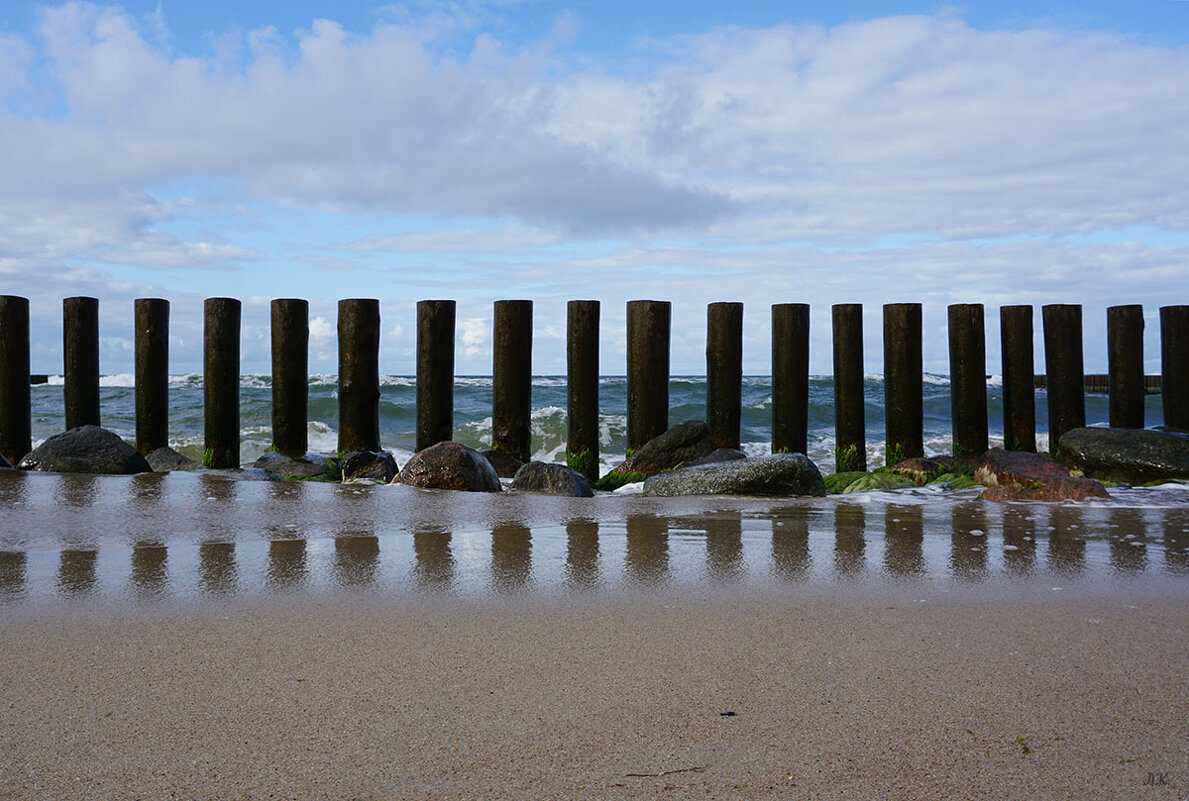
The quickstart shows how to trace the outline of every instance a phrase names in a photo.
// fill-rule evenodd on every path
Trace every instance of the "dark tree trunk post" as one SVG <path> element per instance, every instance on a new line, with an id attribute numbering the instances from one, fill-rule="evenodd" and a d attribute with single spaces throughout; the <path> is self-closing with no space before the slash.
<path id="1" fill-rule="evenodd" d="M 1056 452 L 1060 437 L 1069 430 L 1085 426 L 1084 375 L 1082 329 L 1082 309 L 1080 305 L 1054 304 L 1042 307 L 1045 348 L 1046 380 L 1048 398 L 1049 452 Z"/>
<path id="2" fill-rule="evenodd" d="M 1164 425 L 1182 431 L 1189 431 L 1189 305 L 1160 307 L 1161 331 L 1162 396 Z"/>
<path id="3" fill-rule="evenodd" d="M 380 312 L 378 299 L 343 299 L 338 304 L 339 386 L 339 426 L 338 449 L 340 455 L 356 451 L 377 451 L 381 449 L 379 426 L 379 370 Z"/>
<path id="4" fill-rule="evenodd" d="M 808 304 L 788 303 L 772 305 L 772 449 L 774 453 L 806 453 L 808 446 L 809 334 L 810 308 Z"/>
<path id="5" fill-rule="evenodd" d="M 600 301 L 574 300 L 567 304 L 568 425 L 567 464 L 593 482 L 599 478 L 599 350 Z"/>
<path id="6" fill-rule="evenodd" d="M 142 456 L 168 444 L 169 398 L 169 326 L 170 305 L 169 300 L 154 298 L 138 298 L 134 302 L 136 445 Z"/>
<path id="7" fill-rule="evenodd" d="M 308 302 L 303 299 L 274 299 L 271 303 L 272 413 L 273 448 L 277 451 L 290 457 L 301 458 L 308 452 Z"/>
<path id="8" fill-rule="evenodd" d="M 884 305 L 884 362 L 886 441 L 885 463 L 890 466 L 908 458 L 923 456 L 923 378 L 922 355 L 922 306 L 916 302 Z"/>
<path id="9" fill-rule="evenodd" d="M 987 412 L 986 357 L 984 310 L 983 304 L 955 304 L 948 307 L 948 327 L 951 382 L 951 410 L 953 451 L 954 455 L 976 455 L 987 451 L 989 442 Z"/>
<path id="10" fill-rule="evenodd" d="M 740 445 L 742 368 L 743 303 L 734 302 L 718 302 L 709 304 L 707 310 L 707 421 L 717 448 L 738 449 Z"/>
<path id="11" fill-rule="evenodd" d="M 1107 308 L 1109 409 L 1109 423 L 1111 427 L 1126 428 L 1143 428 L 1145 424 L 1145 378 L 1143 356 L 1143 332 L 1145 327 L 1142 305 L 1122 305 Z"/>
<path id="12" fill-rule="evenodd" d="M 453 432 L 454 340 L 455 336 L 456 304 L 451 300 L 424 300 L 417 303 L 417 417 L 416 450 L 420 451 L 437 443 L 452 440 Z"/>
<path id="13" fill-rule="evenodd" d="M 502 300 L 494 303 L 493 324 L 493 450 L 509 454 L 524 463 L 531 459 L 532 330 L 533 320 L 533 302 L 529 300 Z"/>
<path id="14" fill-rule="evenodd" d="M 671 305 L 669 301 L 637 300 L 627 303 L 627 404 L 628 450 L 631 454 L 653 438 L 668 430 Z"/>
<path id="15" fill-rule="evenodd" d="M 29 301 L 25 297 L 0 295 L 0 451 L 14 466 L 32 450 L 31 439 L 30 340 Z"/>
<path id="16" fill-rule="evenodd" d="M 1033 310 L 1031 305 L 1001 306 L 1000 314 L 1003 398 L 1004 446 L 1006 450 L 1036 452 L 1035 390 L 1033 332 Z"/>
<path id="17" fill-rule="evenodd" d="M 204 305 L 204 401 L 205 413 L 203 465 L 212 468 L 238 468 L 240 464 L 240 444 L 239 413 L 241 301 L 231 298 L 208 298 Z"/>
<path id="18" fill-rule="evenodd" d="M 832 307 L 836 459 L 835 472 L 866 471 L 865 406 L 863 374 L 863 321 L 861 304 L 837 304 Z"/>
<path id="19" fill-rule="evenodd" d="M 72 297 L 63 299 L 63 364 L 65 411 L 65 426 L 67 430 L 86 425 L 100 426 L 99 360 L 99 300 L 92 297 Z"/>

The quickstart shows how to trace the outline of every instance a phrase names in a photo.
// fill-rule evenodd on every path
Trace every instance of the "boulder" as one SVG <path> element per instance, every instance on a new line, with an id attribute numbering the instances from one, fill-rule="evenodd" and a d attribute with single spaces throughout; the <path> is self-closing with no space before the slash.
<path id="1" fill-rule="evenodd" d="M 197 461 L 181 454 L 169 446 L 162 446 L 145 455 L 145 459 L 154 472 L 190 471 L 204 469 Z"/>
<path id="2" fill-rule="evenodd" d="M 832 494 L 840 494 L 844 492 L 848 486 L 861 478 L 870 475 L 865 471 L 845 471 L 838 473 L 830 474 L 824 478 L 827 493 Z"/>
<path id="3" fill-rule="evenodd" d="M 687 421 L 672 427 L 643 445 L 623 463 L 614 469 L 619 472 L 636 473 L 651 476 L 666 470 L 671 470 L 685 463 L 708 455 L 717 449 L 708 426 L 704 421 Z"/>
<path id="4" fill-rule="evenodd" d="M 275 473 L 285 478 L 292 478 L 303 479 L 321 476 L 332 476 L 337 479 L 340 471 L 331 461 L 320 455 L 310 452 L 302 456 L 291 456 L 275 451 L 270 451 L 257 459 L 253 466 L 262 469 Z"/>
<path id="5" fill-rule="evenodd" d="M 1000 485 L 990 487 L 980 494 L 980 499 L 991 501 L 1080 501 L 1092 499 L 1110 499 L 1110 495 L 1100 483 L 1091 479 L 1063 477 L 1053 479 L 1039 486 Z"/>
<path id="6" fill-rule="evenodd" d="M 1074 428 L 1062 436 L 1058 444 L 1057 459 L 1066 466 L 1099 479 L 1133 484 L 1170 479 L 1189 479 L 1189 435 L 1171 432 L 1140 429 L 1092 428 Z"/>
<path id="7" fill-rule="evenodd" d="M 152 468 L 135 447 L 121 439 L 118 435 L 94 425 L 84 425 L 50 437 L 22 459 L 19 465 L 20 469 L 67 473 L 115 474 L 129 474 L 152 472 Z"/>
<path id="8" fill-rule="evenodd" d="M 593 492 L 582 475 L 576 471 L 562 464 L 534 461 L 522 466 L 514 475 L 511 486 L 511 490 L 537 492 L 575 497 L 593 497 Z"/>
<path id="9" fill-rule="evenodd" d="M 501 492 L 499 478 L 489 461 L 477 451 L 457 442 L 446 441 L 438 443 L 415 454 L 396 477 L 395 482 L 415 487 L 466 491 Z"/>
<path id="10" fill-rule="evenodd" d="M 885 470 L 861 474 L 857 479 L 849 484 L 841 491 L 845 494 L 852 494 L 860 492 L 879 490 L 893 490 L 914 488 L 919 486 L 912 478 Z"/>
<path id="11" fill-rule="evenodd" d="M 516 474 L 525 463 L 516 457 L 505 452 L 493 450 L 486 450 L 480 452 L 491 464 L 495 470 L 497 475 L 502 478 L 513 478 Z"/>
<path id="12" fill-rule="evenodd" d="M 235 468 L 211 470 L 209 472 L 221 474 L 231 480 L 242 481 L 256 481 L 279 482 L 284 481 L 284 478 L 280 475 L 264 469 L 255 467 L 250 467 L 246 468 Z"/>
<path id="13" fill-rule="evenodd" d="M 647 497 L 667 497 L 685 495 L 820 496 L 826 495 L 823 478 L 815 464 L 802 454 L 775 454 L 713 464 L 694 466 L 652 476 L 644 482 L 643 495 Z"/>
<path id="14" fill-rule="evenodd" d="M 340 464 L 342 482 L 354 481 L 358 482 L 391 483 L 396 477 L 399 471 L 398 465 L 393 455 L 386 451 L 351 451 L 341 457 Z"/>
<path id="15" fill-rule="evenodd" d="M 1036 487 L 1057 479 L 1070 477 L 1069 471 L 1049 457 L 1041 454 L 1021 451 L 1008 451 L 995 447 L 984 454 L 975 468 L 974 479 L 987 487 L 1007 486 Z"/>
<path id="16" fill-rule="evenodd" d="M 913 457 L 902 461 L 890 467 L 890 472 L 910 479 L 918 486 L 924 486 L 934 478 L 950 470 L 950 466 L 940 459 L 924 457 Z"/>
<path id="17" fill-rule="evenodd" d="M 682 467 L 691 467 L 706 464 L 710 464 L 741 459 L 746 458 L 746 454 L 740 450 L 729 448 L 718 448 L 705 456 L 695 458 L 685 462 Z"/>

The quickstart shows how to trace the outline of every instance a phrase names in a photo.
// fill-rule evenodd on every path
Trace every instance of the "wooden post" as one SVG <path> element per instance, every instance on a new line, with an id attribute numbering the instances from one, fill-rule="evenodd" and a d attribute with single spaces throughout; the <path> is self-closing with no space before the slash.
<path id="1" fill-rule="evenodd" d="M 531 444 L 532 343 L 533 305 L 532 300 L 502 300 L 494 303 L 493 322 L 493 450 L 511 455 L 522 462 L 529 462 L 532 453 Z"/>
<path id="2" fill-rule="evenodd" d="M 1029 305 L 1001 306 L 1000 313 L 1003 401 L 1004 448 L 1008 450 L 1036 452 L 1035 428 L 1035 399 L 1033 325 L 1033 308 Z"/>
<path id="3" fill-rule="evenodd" d="M 1109 411 L 1109 423 L 1111 427 L 1128 428 L 1143 428 L 1145 423 L 1145 377 L 1143 357 L 1143 340 L 1144 322 L 1142 305 L 1122 305 L 1107 308 Z"/>
<path id="4" fill-rule="evenodd" d="M 951 382 L 951 409 L 953 454 L 959 456 L 981 454 L 988 449 L 988 436 L 984 308 L 982 304 L 955 304 L 948 307 L 948 327 Z"/>
<path id="5" fill-rule="evenodd" d="M 203 465 L 212 468 L 238 468 L 240 464 L 239 402 L 241 302 L 232 298 L 208 298 L 204 305 L 204 442 Z"/>
<path id="6" fill-rule="evenodd" d="M 599 465 L 599 346 L 600 302 L 591 300 L 573 300 L 567 306 L 568 435 L 567 448 L 567 464 L 593 482 L 598 479 Z"/>
<path id="7" fill-rule="evenodd" d="M 885 463 L 890 466 L 908 458 L 923 456 L 923 377 L 922 354 L 922 308 L 920 303 L 900 303 L 884 305 L 884 368 L 886 439 Z"/>
<path id="8" fill-rule="evenodd" d="M 743 304 L 735 302 L 709 303 L 707 310 L 707 421 L 717 448 L 740 449 L 742 375 L 742 350 Z"/>
<path id="9" fill-rule="evenodd" d="M 32 450 L 31 439 L 30 342 L 29 301 L 24 297 L 0 295 L 0 453 L 15 465 Z"/>
<path id="10" fill-rule="evenodd" d="M 832 307 L 834 392 L 835 410 L 836 472 L 862 471 L 867 469 L 865 433 L 865 404 L 863 374 L 863 324 L 861 304 L 837 304 Z"/>
<path id="11" fill-rule="evenodd" d="M 71 297 L 63 299 L 63 365 L 65 408 L 65 426 L 67 430 L 86 425 L 100 426 L 99 367 L 99 334 L 98 299 L 91 297 Z"/>
<path id="12" fill-rule="evenodd" d="M 1164 426 L 1181 431 L 1189 431 L 1189 304 L 1160 307 L 1161 331 L 1162 397 Z"/>
<path id="13" fill-rule="evenodd" d="M 424 300 L 417 303 L 417 417 L 416 450 L 420 451 L 439 442 L 452 440 L 453 434 L 454 339 L 455 335 L 456 303 L 451 300 Z"/>
<path id="14" fill-rule="evenodd" d="M 169 324 L 170 304 L 168 300 L 155 298 L 137 298 L 134 302 L 136 447 L 144 455 L 168 445 L 169 396 Z"/>
<path id="15" fill-rule="evenodd" d="M 772 449 L 774 453 L 806 453 L 808 446 L 809 334 L 810 306 L 801 302 L 772 305 Z"/>
<path id="16" fill-rule="evenodd" d="M 343 299 L 338 304 L 339 383 L 339 425 L 338 448 L 340 455 L 356 451 L 377 451 L 381 449 L 379 426 L 379 374 L 380 312 L 378 299 Z"/>
<path id="17" fill-rule="evenodd" d="M 637 300 L 627 302 L 627 450 L 632 453 L 653 438 L 667 430 L 669 409 L 671 303 L 667 301 Z"/>
<path id="18" fill-rule="evenodd" d="M 272 299 L 271 306 L 272 412 L 272 443 L 275 450 L 289 457 L 301 458 L 308 452 L 308 302 L 303 299 Z"/>
<path id="19" fill-rule="evenodd" d="M 1082 339 L 1082 310 L 1080 305 L 1054 304 L 1042 307 L 1047 380 L 1049 442 L 1050 452 L 1056 452 L 1060 437 L 1069 430 L 1085 426 L 1083 344 Z"/>

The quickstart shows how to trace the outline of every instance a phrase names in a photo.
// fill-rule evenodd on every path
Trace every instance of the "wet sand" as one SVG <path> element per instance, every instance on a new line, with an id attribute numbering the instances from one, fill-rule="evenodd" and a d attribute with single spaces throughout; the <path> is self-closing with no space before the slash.
<path id="1" fill-rule="evenodd" d="M 1081 799 L 1184 798 L 1189 791 L 1189 716 L 1184 691 L 1189 665 L 1189 602 L 1176 584 L 1154 592 L 1083 591 L 1026 597 L 971 591 L 922 603 L 918 587 L 865 592 L 842 586 L 766 599 L 667 591 L 621 599 L 405 600 L 399 606 L 381 598 L 305 597 L 298 606 L 282 596 L 163 612 L 11 615 L 0 635 L 0 797 L 21 799 L 204 798 L 226 799 L 659 798 Z"/>

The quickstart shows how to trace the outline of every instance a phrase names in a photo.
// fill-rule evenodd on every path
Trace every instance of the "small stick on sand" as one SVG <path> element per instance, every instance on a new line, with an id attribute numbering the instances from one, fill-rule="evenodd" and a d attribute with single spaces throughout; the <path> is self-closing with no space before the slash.
<path id="1" fill-rule="evenodd" d="M 658 773 L 631 773 L 624 775 L 627 777 L 660 777 L 668 775 L 689 772 L 702 772 L 709 766 L 696 766 L 686 768 L 662 771 Z"/>

